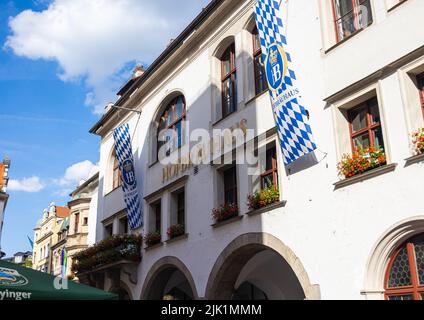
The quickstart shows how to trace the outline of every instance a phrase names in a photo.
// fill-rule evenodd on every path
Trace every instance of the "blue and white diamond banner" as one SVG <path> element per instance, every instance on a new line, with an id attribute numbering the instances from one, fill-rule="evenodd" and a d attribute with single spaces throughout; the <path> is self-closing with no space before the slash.
<path id="1" fill-rule="evenodd" d="M 131 137 L 128 124 L 123 124 L 114 131 L 115 149 L 116 155 L 121 173 L 122 187 L 124 194 L 124 199 L 127 209 L 127 213 L 130 227 L 132 230 L 140 228 L 143 226 L 143 212 L 137 186 L 137 182 L 135 172 L 133 155 L 131 141 Z"/>
<path id="2" fill-rule="evenodd" d="M 289 165 L 298 159 L 314 151 L 317 147 L 314 141 L 308 119 L 308 113 L 306 108 L 302 104 L 300 91 L 296 84 L 297 78 L 292 66 L 292 57 L 287 50 L 287 40 L 285 36 L 283 21 L 280 17 L 280 5 L 278 1 L 272 0 L 259 0 L 255 8 L 256 19 L 263 55 L 265 71 L 268 82 L 272 105 L 285 165 Z"/>

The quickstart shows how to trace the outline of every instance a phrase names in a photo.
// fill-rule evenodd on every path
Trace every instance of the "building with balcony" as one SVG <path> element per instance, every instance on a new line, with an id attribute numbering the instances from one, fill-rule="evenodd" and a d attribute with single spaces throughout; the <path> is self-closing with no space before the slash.
<path id="1" fill-rule="evenodd" d="M 97 208 L 98 171 L 91 173 L 90 177 L 71 193 L 71 201 L 69 201 L 67 206 L 71 212 L 68 217 L 64 219 L 56 231 L 58 235 L 57 242 L 51 247 L 53 258 L 53 271 L 56 276 L 62 275 L 74 280 L 74 275 L 72 269 L 73 257 L 81 251 L 87 249 L 89 245 L 94 243 Z M 65 272 L 62 268 L 66 268 Z"/>
<path id="2" fill-rule="evenodd" d="M 140 118 L 137 113 L 110 107 L 90 132 L 101 137 L 96 234 L 96 242 L 108 241 L 108 259 L 97 260 L 82 270 L 81 274 L 93 276 L 91 283 L 106 290 L 123 292 L 122 296 L 133 299 L 391 299 L 395 300 L 422 299 L 424 292 L 424 206 L 421 200 L 424 177 L 424 43 L 421 33 L 424 2 L 420 0 L 395 1 L 391 0 L 305 0 L 289 1 L 281 16 L 286 26 L 288 41 L 318 150 L 287 167 L 283 163 L 263 70 L 263 64 L 254 17 L 254 0 L 213 0 L 144 72 L 120 90 L 115 106 L 142 111 Z M 143 202 L 144 226 L 142 230 L 129 230 L 117 162 L 115 158 L 113 130 L 123 123 L 130 123 L 137 178 Z M 236 149 L 231 134 L 240 134 L 253 145 L 254 155 L 261 159 L 253 171 L 249 162 L 214 161 L 233 154 Z M 139 258 L 129 269 L 122 254 L 122 240 L 128 233 L 146 236 Z M 212 138 L 216 132 L 225 132 L 218 140 L 233 146 L 225 150 L 201 137 L 205 131 Z M 195 163 L 193 159 L 202 157 L 217 149 L 221 152 L 209 162 Z M 168 137 L 166 129 L 172 129 L 174 134 Z M 177 159 L 171 165 L 163 159 Z M 120 240 L 110 244 L 112 235 Z M 96 257 L 104 257 L 97 248 Z"/>
<path id="3" fill-rule="evenodd" d="M 0 164 L 0 253 L 2 252 L 1 249 L 1 239 L 4 222 L 5 209 L 6 209 L 7 204 L 9 196 L 7 193 L 7 187 L 9 178 L 10 160 L 10 159 L 6 157 Z"/>

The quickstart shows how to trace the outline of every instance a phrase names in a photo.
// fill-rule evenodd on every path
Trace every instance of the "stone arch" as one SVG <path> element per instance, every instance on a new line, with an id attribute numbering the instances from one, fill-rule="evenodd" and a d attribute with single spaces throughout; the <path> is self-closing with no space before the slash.
<path id="1" fill-rule="evenodd" d="M 225 51 L 231 44 L 235 43 L 235 39 L 234 35 L 230 35 L 221 40 L 215 49 L 213 53 L 213 55 L 216 59 L 220 60 L 222 56 Z"/>
<path id="2" fill-rule="evenodd" d="M 368 300 L 377 300 L 384 299 L 384 281 L 386 273 L 391 257 L 398 248 L 407 241 L 417 235 L 424 233 L 424 216 L 417 216 L 406 219 L 391 227 L 383 234 L 374 246 L 369 257 L 366 269 L 364 289 L 362 293 Z"/>
<path id="3" fill-rule="evenodd" d="M 305 298 L 309 300 L 316 300 L 320 299 L 320 290 L 318 285 L 312 285 L 306 271 L 298 257 L 294 254 L 292 250 L 281 241 L 272 235 L 265 233 L 249 233 L 240 236 L 231 242 L 220 255 L 216 261 L 209 277 L 206 289 L 206 298 L 212 300 L 229 299 L 234 288 L 237 278 L 244 266 L 254 255 L 267 250 L 271 250 L 281 256 L 288 264 L 297 278 L 304 293 Z"/>
<path id="4" fill-rule="evenodd" d="M 191 273 L 184 263 L 179 259 L 175 257 L 168 256 L 161 259 L 156 262 L 150 269 L 147 275 L 143 284 L 140 300 L 152 300 L 151 296 L 153 287 L 155 286 L 155 282 L 157 282 L 159 276 L 168 270 L 178 270 L 183 274 L 187 281 L 189 285 L 193 295 L 194 301 L 199 299 L 197 292 L 196 286 Z"/>

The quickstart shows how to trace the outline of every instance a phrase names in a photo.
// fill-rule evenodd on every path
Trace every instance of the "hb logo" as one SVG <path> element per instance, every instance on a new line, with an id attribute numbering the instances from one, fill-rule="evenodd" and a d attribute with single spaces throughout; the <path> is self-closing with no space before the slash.
<path id="1" fill-rule="evenodd" d="M 275 43 L 268 48 L 268 55 L 265 62 L 266 73 L 270 89 L 276 91 L 281 88 L 287 71 L 287 57 L 282 47 Z"/>
<path id="2" fill-rule="evenodd" d="M 136 180 L 134 168 L 134 164 L 132 160 L 128 159 L 129 160 L 125 160 L 123 164 L 123 171 L 122 173 L 123 179 L 126 185 L 131 186 L 135 186 L 136 182 Z"/>

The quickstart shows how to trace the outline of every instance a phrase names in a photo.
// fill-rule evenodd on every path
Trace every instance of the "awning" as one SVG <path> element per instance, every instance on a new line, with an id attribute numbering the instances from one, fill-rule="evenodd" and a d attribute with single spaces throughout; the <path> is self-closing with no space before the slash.
<path id="1" fill-rule="evenodd" d="M 14 264 L 3 261 L 0 261 L 0 301 L 3 300 L 117 300 L 119 296 L 107 292 L 71 281 L 65 281 L 66 287 L 63 280 L 48 274 L 40 272 Z"/>

